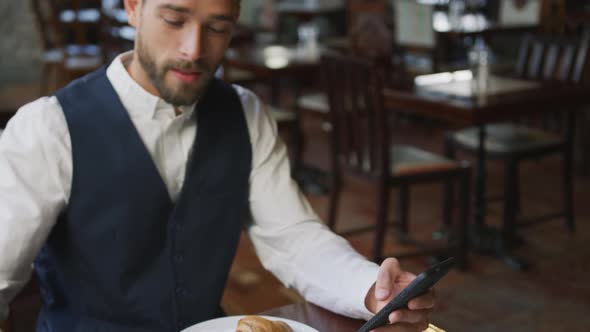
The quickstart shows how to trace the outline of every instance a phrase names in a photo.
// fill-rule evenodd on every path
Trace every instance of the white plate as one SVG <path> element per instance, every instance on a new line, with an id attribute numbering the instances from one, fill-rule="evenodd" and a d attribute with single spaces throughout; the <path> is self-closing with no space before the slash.
<path id="1" fill-rule="evenodd" d="M 235 332 L 236 330 L 238 321 L 245 316 L 228 316 L 199 323 L 188 328 L 180 332 Z M 320 332 L 312 328 L 307 325 L 291 320 L 277 317 L 265 316 L 259 316 L 271 320 L 278 320 L 282 321 L 286 323 L 296 332 Z"/>

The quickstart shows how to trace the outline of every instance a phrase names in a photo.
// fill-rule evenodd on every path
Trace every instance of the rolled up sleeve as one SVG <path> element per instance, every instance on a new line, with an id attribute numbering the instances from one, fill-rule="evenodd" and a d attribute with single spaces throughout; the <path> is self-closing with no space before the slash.
<path id="1" fill-rule="evenodd" d="M 265 108 L 256 97 L 244 90 L 238 90 L 241 94 L 250 130 L 253 150 L 253 167 L 250 180 L 250 206 L 253 222 L 249 227 L 248 232 L 263 266 L 274 274 L 284 285 L 294 288 L 308 301 L 332 311 L 349 317 L 367 319 L 373 315 L 365 308 L 365 298 L 368 291 L 375 281 L 379 267 L 354 250 L 346 240 L 330 231 L 320 220 L 291 177 L 290 167 L 286 147 L 278 136 L 277 127 Z"/>

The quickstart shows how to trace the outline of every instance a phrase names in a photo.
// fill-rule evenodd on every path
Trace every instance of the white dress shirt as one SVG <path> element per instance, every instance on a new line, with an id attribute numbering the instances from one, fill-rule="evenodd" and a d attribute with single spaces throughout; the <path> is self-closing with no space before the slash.
<path id="1" fill-rule="evenodd" d="M 295 288 L 309 301 L 343 315 L 366 319 L 371 316 L 364 304 L 365 295 L 377 277 L 378 266 L 368 261 L 354 250 L 348 242 L 329 231 L 320 221 L 290 176 L 290 168 L 285 146 L 278 137 L 276 125 L 259 99 L 247 89 L 235 86 L 244 110 L 252 145 L 252 164 L 249 199 L 253 222 L 248 229 L 248 233 L 265 268 L 271 271 L 287 286 Z M 10 121 L 0 137 L 0 322 L 4 320 L 8 311 L 8 304 L 29 279 L 32 263 L 55 223 L 59 214 L 68 204 L 72 179 L 71 145 L 68 128 L 58 100 L 54 97 L 44 97 L 22 107 Z M 171 197 L 176 200 L 184 181 L 185 168 L 198 125 L 192 107 L 181 107 L 178 117 L 173 106 L 146 91 L 132 79 L 125 67 L 132 54 L 127 53 L 119 56 L 107 69 L 107 76 L 130 116 L 166 184 Z"/>

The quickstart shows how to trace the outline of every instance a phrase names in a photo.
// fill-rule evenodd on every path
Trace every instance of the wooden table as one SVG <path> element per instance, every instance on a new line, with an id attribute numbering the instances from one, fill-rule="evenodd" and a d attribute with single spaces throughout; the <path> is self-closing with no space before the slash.
<path id="1" fill-rule="evenodd" d="M 262 313 L 264 315 L 279 317 L 289 319 L 303 323 L 312 327 L 321 332 L 355 332 L 363 325 L 364 321 L 353 319 L 338 315 L 309 303 L 304 303 L 300 304 L 293 304 L 270 310 Z"/>
<path id="2" fill-rule="evenodd" d="M 502 35 L 510 35 L 538 31 L 538 25 L 530 24 L 506 24 L 492 20 L 483 15 L 479 15 L 469 14 L 463 15 L 460 21 L 457 25 L 452 24 L 448 13 L 444 11 L 435 11 L 432 16 L 433 44 L 428 46 L 418 46 L 410 44 L 399 43 L 403 48 L 426 51 L 431 54 L 433 62 L 433 71 L 439 71 L 442 66 L 450 63 L 452 43 L 460 41 L 468 37 L 470 38 L 481 37 L 488 42 L 491 38 Z"/>
<path id="3" fill-rule="evenodd" d="M 488 229 L 485 225 L 485 191 L 486 155 L 482 142 L 486 140 L 485 124 L 514 120 L 526 115 L 550 112 L 567 112 L 566 139 L 573 148 L 573 144 L 576 112 L 582 109 L 584 105 L 590 104 L 590 88 L 578 87 L 547 83 L 537 85 L 528 89 L 509 92 L 483 98 L 475 98 L 457 97 L 429 92 L 419 87 L 411 87 L 406 90 L 396 90 L 389 88 L 384 89 L 384 101 L 387 109 L 393 111 L 414 113 L 426 117 L 441 120 L 456 126 L 479 126 L 479 144 L 476 161 L 474 216 L 476 229 Z M 514 260 L 503 247 L 497 249 L 496 240 L 488 238 L 479 238 L 480 249 L 487 251 L 492 251 L 511 264 L 518 264 L 518 260 Z M 492 232 L 494 238 L 500 235 Z"/>
<path id="4" fill-rule="evenodd" d="M 310 71 L 319 69 L 319 64 L 321 49 L 316 52 L 307 52 L 292 45 L 252 45 L 248 46 L 228 49 L 225 56 L 224 64 L 227 66 L 252 71 L 261 76 L 269 75 L 301 73 L 303 71 Z"/>
<path id="5" fill-rule="evenodd" d="M 433 51 L 434 55 L 433 64 L 433 70 L 438 71 L 441 66 L 451 62 L 451 53 L 453 46 L 453 42 L 460 42 L 468 38 L 476 38 L 481 37 L 488 45 L 493 38 L 500 36 L 506 36 L 523 35 L 526 33 L 532 33 L 538 30 L 538 25 L 508 25 L 497 22 L 489 21 L 485 26 L 462 29 L 443 29 L 437 30 L 435 27 L 435 46 Z"/>
<path id="6" fill-rule="evenodd" d="M 310 77 L 310 75 L 317 75 L 320 63 L 320 55 L 323 50 L 321 47 L 315 52 L 307 52 L 295 46 L 273 45 L 253 45 L 244 47 L 228 49 L 224 61 L 224 66 L 231 68 L 235 68 L 249 71 L 258 77 L 269 81 L 272 93 L 272 103 L 277 105 L 279 97 L 280 79 L 288 77 L 294 78 Z"/>

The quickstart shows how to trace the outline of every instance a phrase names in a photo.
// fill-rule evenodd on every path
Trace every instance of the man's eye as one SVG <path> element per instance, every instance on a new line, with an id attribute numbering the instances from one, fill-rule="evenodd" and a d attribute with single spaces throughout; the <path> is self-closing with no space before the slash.
<path id="1" fill-rule="evenodd" d="M 181 27 L 184 23 L 184 21 L 178 20 L 164 19 L 165 23 L 171 26 L 176 27 Z"/>
<path id="2" fill-rule="evenodd" d="M 212 32 L 221 34 L 225 33 L 229 31 L 229 29 L 224 27 L 224 28 L 217 27 L 213 26 L 208 26 L 207 29 Z"/>

